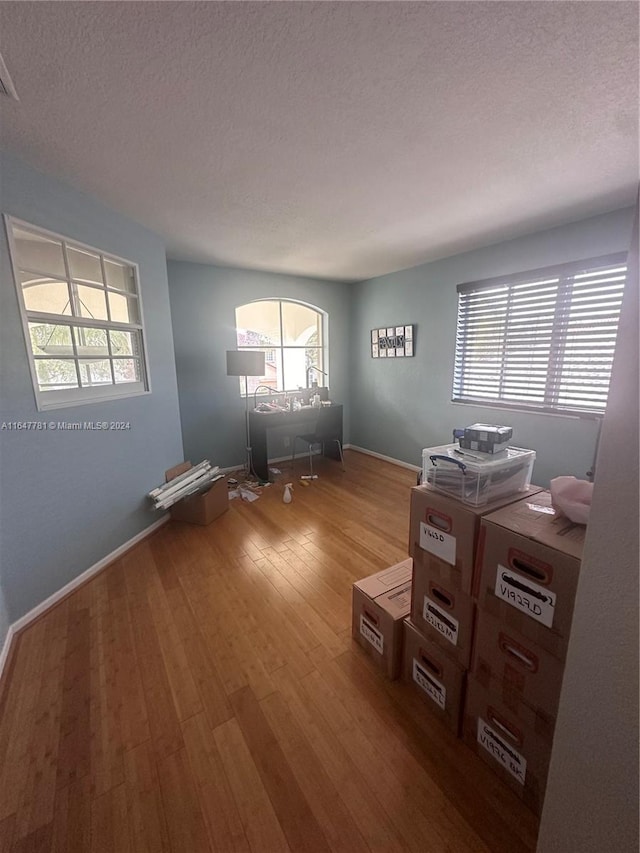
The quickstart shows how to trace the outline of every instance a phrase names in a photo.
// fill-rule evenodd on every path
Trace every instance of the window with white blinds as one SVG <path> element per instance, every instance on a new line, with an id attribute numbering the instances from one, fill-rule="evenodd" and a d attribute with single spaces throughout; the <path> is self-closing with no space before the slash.
<path id="1" fill-rule="evenodd" d="M 453 401 L 567 414 L 602 414 L 606 406 L 621 304 L 626 277 L 626 252 L 535 271 L 458 286 L 458 314 L 453 389 Z"/>

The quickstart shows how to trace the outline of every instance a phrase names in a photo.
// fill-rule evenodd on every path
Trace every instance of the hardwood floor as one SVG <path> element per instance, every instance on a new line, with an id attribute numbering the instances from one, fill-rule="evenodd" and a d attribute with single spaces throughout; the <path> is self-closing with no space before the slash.
<path id="1" fill-rule="evenodd" d="M 115 852 L 119 853 L 227 851 L 382 851 L 427 853 L 534 850 L 537 820 L 461 742 L 427 714 L 402 683 L 385 681 L 350 639 L 350 599 L 352 582 L 406 557 L 410 487 L 416 481 L 414 473 L 349 450 L 344 474 L 336 462 L 319 462 L 320 477 L 306 489 L 296 483 L 291 505 L 281 503 L 283 478 L 253 503 L 231 502 L 230 511 L 206 528 L 174 523 L 163 527 L 22 632 L 17 639 L 0 698 L 0 851 Z"/>

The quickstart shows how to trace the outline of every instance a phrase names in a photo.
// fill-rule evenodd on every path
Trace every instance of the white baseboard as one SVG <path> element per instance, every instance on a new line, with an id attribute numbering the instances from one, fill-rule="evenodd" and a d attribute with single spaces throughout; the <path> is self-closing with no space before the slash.
<path id="1" fill-rule="evenodd" d="M 356 451 L 379 459 L 395 465 L 412 471 L 419 472 L 422 470 L 420 466 L 415 465 L 381 454 L 353 444 L 346 444 L 343 449 L 352 449 Z"/>
<path id="2" fill-rule="evenodd" d="M 136 535 L 79 575 L 16 621 L 10 625 L 0 656 L 0 678 L 2 675 L 3 669 L 8 659 L 11 643 L 14 636 L 39 616 L 48 610 L 127 551 L 156 531 L 160 527 L 170 520 L 170 515 L 166 515 Z"/>
<path id="3" fill-rule="evenodd" d="M 0 679 L 1 679 L 4 668 L 9 656 L 9 652 L 14 633 L 13 625 L 10 625 L 1 651 L 0 652 Z"/>

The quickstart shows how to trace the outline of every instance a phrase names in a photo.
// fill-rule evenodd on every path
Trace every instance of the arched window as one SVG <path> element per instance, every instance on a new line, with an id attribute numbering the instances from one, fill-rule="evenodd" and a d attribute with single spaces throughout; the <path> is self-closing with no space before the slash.
<path id="1" fill-rule="evenodd" d="M 263 383 L 278 391 L 293 391 L 307 386 L 309 380 L 317 379 L 319 385 L 329 384 L 326 374 L 325 327 L 325 314 L 314 307 L 298 302 L 272 299 L 254 301 L 236 308 L 236 323 L 237 347 L 241 350 L 257 349 L 265 352 L 265 375 L 261 377 L 248 377 L 249 388 L 245 389 L 244 377 L 240 378 L 241 394 L 252 393 Z"/>

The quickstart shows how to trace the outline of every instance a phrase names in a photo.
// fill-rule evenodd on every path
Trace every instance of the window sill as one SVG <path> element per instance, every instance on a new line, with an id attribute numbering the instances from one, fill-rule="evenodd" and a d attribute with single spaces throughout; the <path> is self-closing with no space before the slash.
<path id="1" fill-rule="evenodd" d="M 604 417 L 604 413 L 574 412 L 555 412 L 538 409 L 534 407 L 501 405 L 486 402 L 472 401 L 450 400 L 450 403 L 455 406 L 465 407 L 484 408 L 499 412 L 512 412 L 529 415 L 536 415 L 574 420 L 589 420 L 600 421 Z"/>
<path id="2" fill-rule="evenodd" d="M 55 392 L 40 392 L 37 401 L 37 407 L 38 411 L 54 411 L 54 410 L 108 402 L 113 401 L 117 401 L 150 394 L 150 390 L 147 390 L 142 387 L 135 387 L 125 392 L 113 393 L 105 393 L 105 389 L 102 389 L 97 393 L 90 395 L 83 394 L 72 398 L 67 396 L 53 400 L 45 399 L 50 395 L 57 393 Z"/>

